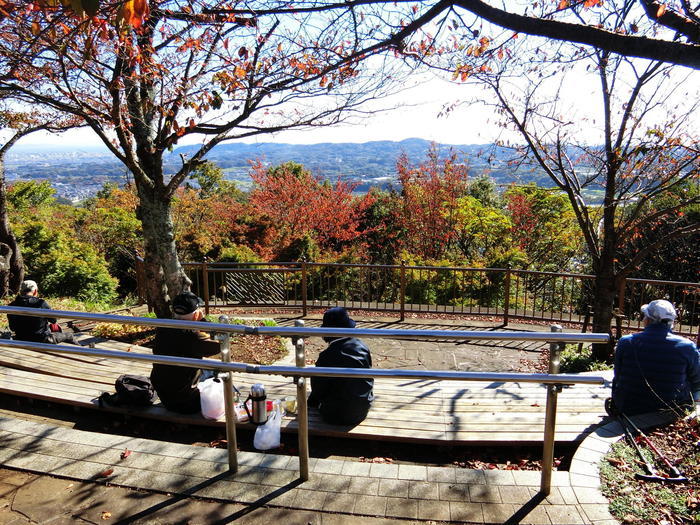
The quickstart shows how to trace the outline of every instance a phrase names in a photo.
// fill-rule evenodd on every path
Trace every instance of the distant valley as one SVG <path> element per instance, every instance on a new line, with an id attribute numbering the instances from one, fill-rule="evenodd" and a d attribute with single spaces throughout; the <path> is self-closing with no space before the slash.
<path id="1" fill-rule="evenodd" d="M 250 187 L 249 171 L 252 162 L 259 160 L 266 165 L 275 165 L 288 161 L 301 163 L 317 175 L 332 180 L 340 179 L 357 184 L 357 192 L 364 192 L 373 186 L 386 187 L 396 180 L 396 159 L 404 152 L 413 164 L 424 161 L 431 142 L 421 139 L 408 139 L 400 142 L 380 141 L 361 143 L 326 143 L 307 145 L 272 143 L 245 144 L 237 143 L 219 145 L 208 154 L 207 159 L 216 162 L 225 172 L 228 179 L 235 181 L 243 190 Z M 124 185 L 131 177 L 125 168 L 104 148 L 83 146 L 50 147 L 21 145 L 9 151 L 6 163 L 8 181 L 19 179 L 48 179 L 56 189 L 58 195 L 73 201 L 78 201 L 95 194 L 106 181 Z M 534 182 L 543 185 L 550 185 L 549 179 L 542 173 L 533 171 L 514 173 L 507 161 L 513 156 L 510 150 L 492 145 L 438 145 L 440 155 L 447 155 L 451 151 L 455 152 L 460 160 L 469 164 L 473 176 L 488 174 L 499 184 Z M 192 155 L 198 146 L 180 146 L 167 156 L 165 162 L 166 173 L 175 173 L 182 156 Z"/>

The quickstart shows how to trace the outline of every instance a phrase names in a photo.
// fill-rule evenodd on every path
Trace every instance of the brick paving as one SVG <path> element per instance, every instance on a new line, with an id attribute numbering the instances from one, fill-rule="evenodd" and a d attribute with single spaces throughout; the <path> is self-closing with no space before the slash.
<path id="1" fill-rule="evenodd" d="M 227 451 L 157 441 L 91 433 L 0 416 L 0 492 L 0 524 L 47 523 L 252 523 L 279 519 L 286 523 L 366 523 L 371 525 L 418 522 L 515 523 L 538 525 L 594 524 L 605 525 L 615 523 L 598 488 L 597 462 L 615 439 L 614 429 L 602 428 L 585 440 L 574 460 L 576 466 L 572 472 L 554 472 L 552 492 L 543 502 L 538 497 L 539 473 L 523 471 L 488 471 L 397 464 L 374 464 L 312 458 L 310 480 L 303 482 L 298 478 L 298 458 L 240 451 L 238 473 L 228 474 Z"/>

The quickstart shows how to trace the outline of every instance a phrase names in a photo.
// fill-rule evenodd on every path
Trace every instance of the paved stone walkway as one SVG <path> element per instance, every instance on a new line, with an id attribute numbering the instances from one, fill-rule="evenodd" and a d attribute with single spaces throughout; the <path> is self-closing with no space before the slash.
<path id="1" fill-rule="evenodd" d="M 239 472 L 229 475 L 225 450 L 92 433 L 5 417 L 0 419 L 0 465 L 13 470 L 0 471 L 0 523 L 231 523 L 259 523 L 277 519 L 281 523 L 352 523 L 385 524 L 396 520 L 469 523 L 580 524 L 610 525 L 616 523 L 607 511 L 607 502 L 598 492 L 597 472 L 554 472 L 552 493 L 543 502 L 538 496 L 540 473 L 523 471 L 487 471 L 410 465 L 378 464 L 311 458 L 311 480 L 303 482 L 298 479 L 298 458 L 239 451 Z"/>

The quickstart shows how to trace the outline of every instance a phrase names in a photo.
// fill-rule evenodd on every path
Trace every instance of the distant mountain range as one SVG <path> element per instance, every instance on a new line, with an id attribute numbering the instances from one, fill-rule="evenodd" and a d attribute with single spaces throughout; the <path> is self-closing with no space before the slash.
<path id="1" fill-rule="evenodd" d="M 228 178 L 235 181 L 244 189 L 250 186 L 249 170 L 252 162 L 259 160 L 266 165 L 275 165 L 288 161 L 298 162 L 322 177 L 332 180 L 339 178 L 358 184 L 357 191 L 365 191 L 372 186 L 386 186 L 396 179 L 396 160 L 404 152 L 412 163 L 424 162 L 431 142 L 421 139 L 407 139 L 399 142 L 379 141 L 360 143 L 325 143 L 306 145 L 275 143 L 235 143 L 218 145 L 207 155 L 207 159 L 216 162 L 226 173 Z M 29 178 L 50 180 L 61 196 L 77 201 L 95 193 L 106 182 L 126 183 L 130 176 L 125 169 L 105 148 L 85 146 L 20 146 L 11 149 L 6 162 L 8 180 Z M 442 156 L 454 151 L 460 160 L 467 163 L 474 175 L 487 174 L 500 184 L 515 182 L 532 181 L 542 185 L 549 185 L 549 181 L 544 174 L 534 171 L 515 174 L 507 163 L 513 151 L 493 145 L 451 145 L 439 144 L 438 150 Z M 165 158 L 166 173 L 174 173 L 180 162 L 180 155 L 192 155 L 198 147 L 194 145 L 186 145 L 177 148 Z"/>

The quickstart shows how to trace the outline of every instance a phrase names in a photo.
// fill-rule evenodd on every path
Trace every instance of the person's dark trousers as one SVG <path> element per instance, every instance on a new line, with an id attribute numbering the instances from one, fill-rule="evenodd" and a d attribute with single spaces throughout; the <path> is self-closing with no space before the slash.
<path id="1" fill-rule="evenodd" d="M 200 394 L 199 390 L 195 388 L 190 391 L 189 395 L 180 399 L 176 399 L 168 398 L 164 399 L 159 395 L 160 399 L 165 408 L 171 411 L 184 414 L 192 414 L 201 412 L 200 399 Z"/>
<path id="2" fill-rule="evenodd" d="M 46 336 L 43 342 L 47 343 L 56 344 L 67 342 L 73 344 L 79 344 L 75 340 L 73 334 L 61 332 L 53 332 Z"/>
<path id="3" fill-rule="evenodd" d="M 323 402 L 319 408 L 323 420 L 329 424 L 342 425 L 357 425 L 366 418 L 370 406 L 369 404 L 333 403 Z"/>

